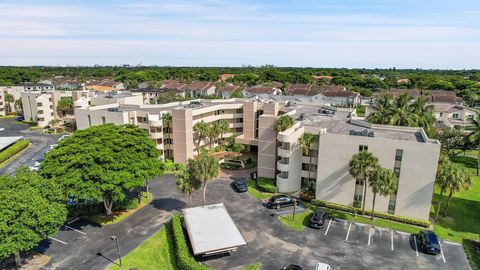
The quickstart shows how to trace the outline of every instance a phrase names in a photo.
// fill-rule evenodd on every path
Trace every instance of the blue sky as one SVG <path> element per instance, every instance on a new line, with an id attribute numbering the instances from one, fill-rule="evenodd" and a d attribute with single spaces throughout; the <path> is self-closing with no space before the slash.
<path id="1" fill-rule="evenodd" d="M 272 64 L 278 66 L 345 67 L 384 68 L 432 68 L 447 69 L 480 68 L 480 1 L 421 1 L 417 0 L 389 1 L 385 0 L 349 1 L 285 1 L 279 0 L 251 1 L 202 0 L 194 1 L 125 1 L 42 1 L 0 0 L 0 65 L 110 65 L 129 64 L 187 66 L 231 66 Z"/>

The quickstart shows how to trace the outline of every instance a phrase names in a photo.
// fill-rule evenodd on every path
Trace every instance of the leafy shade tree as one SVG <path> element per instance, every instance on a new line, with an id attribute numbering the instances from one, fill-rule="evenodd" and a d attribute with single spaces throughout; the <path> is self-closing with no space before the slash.
<path id="1" fill-rule="evenodd" d="M 176 180 L 177 188 L 178 190 L 187 195 L 188 199 L 188 206 L 191 207 L 192 205 L 192 194 L 202 186 L 202 182 L 199 177 L 196 176 L 192 170 L 191 165 L 190 167 L 187 163 L 187 166 L 181 170 L 179 174 L 177 176 L 177 182 Z M 192 162 L 196 162 L 190 158 L 189 163 L 189 164 Z"/>
<path id="2" fill-rule="evenodd" d="M 12 254 L 15 254 L 15 262 L 18 268 L 21 263 L 20 252 L 29 250 L 34 247 L 41 241 L 54 233 L 62 226 L 66 219 L 67 213 L 63 194 L 59 186 L 54 180 L 44 179 L 24 166 L 13 177 L 5 175 L 0 176 L 0 221 L 0 260 L 8 257 Z"/>
<path id="3" fill-rule="evenodd" d="M 204 153 L 202 153 L 195 159 L 189 160 L 188 165 L 189 175 L 194 176 L 203 183 L 203 205 L 207 204 L 206 203 L 206 193 L 208 181 L 218 176 L 219 170 L 219 166 L 218 162 L 214 157 Z"/>
<path id="4" fill-rule="evenodd" d="M 207 123 L 206 124 L 203 120 L 197 123 L 193 126 L 193 130 L 194 134 L 197 139 L 197 155 L 200 155 L 200 145 L 201 141 L 207 139 L 209 135 L 209 127 Z"/>
<path id="5" fill-rule="evenodd" d="M 480 176 L 480 112 L 477 111 L 477 115 L 476 116 L 473 120 L 473 128 L 472 132 L 468 135 L 468 137 L 470 141 L 478 143 L 477 154 L 477 176 Z"/>
<path id="6" fill-rule="evenodd" d="M 379 160 L 371 153 L 366 151 L 362 151 L 353 155 L 349 163 L 349 173 L 355 178 L 361 178 L 363 181 L 363 188 L 364 188 L 362 200 L 362 211 L 365 212 L 365 201 L 367 186 L 370 177 L 372 173 L 378 165 Z"/>
<path id="7" fill-rule="evenodd" d="M 440 194 L 436 212 L 435 221 L 438 222 L 440 210 L 444 192 L 450 189 L 452 196 L 453 193 L 472 184 L 469 176 L 467 172 L 462 168 L 458 165 L 451 162 L 444 163 L 438 168 L 436 178 L 436 182 L 440 189 Z"/>
<path id="8" fill-rule="evenodd" d="M 371 175 L 369 179 L 369 184 L 372 188 L 373 194 L 372 208 L 371 219 L 374 220 L 374 214 L 376 195 L 378 194 L 382 196 L 387 196 L 395 193 L 397 188 L 397 180 L 395 175 L 393 171 L 389 169 L 380 166 L 376 166 Z"/>
<path id="9" fill-rule="evenodd" d="M 65 192 L 65 196 L 74 196 L 78 199 L 92 199 L 103 200 L 106 215 L 111 215 L 113 202 L 125 199 L 125 193 L 143 185 L 147 180 L 162 174 L 159 158 L 159 152 L 155 147 L 154 142 L 150 140 L 147 133 L 134 125 L 124 125 L 118 126 L 111 124 L 106 124 L 77 131 L 71 136 L 61 141 L 58 146 L 47 154 L 40 171 L 41 175 L 48 179 L 54 179 L 60 183 Z"/>
<path id="10" fill-rule="evenodd" d="M 455 154 L 454 150 L 458 149 L 462 149 L 464 145 L 466 142 L 466 137 L 463 131 L 459 130 L 452 129 L 447 127 L 445 127 L 435 136 L 440 142 L 442 151 L 450 158 L 455 156 Z"/>
<path id="11" fill-rule="evenodd" d="M 10 114 L 11 112 L 11 104 L 15 102 L 14 96 L 11 94 L 7 93 L 5 96 L 4 100 L 6 107 L 5 105 L 6 110 L 6 114 Z"/>
<path id="12" fill-rule="evenodd" d="M 58 105 L 58 110 L 64 117 L 64 115 L 73 113 L 73 102 L 72 98 L 68 97 L 63 97 L 59 100 Z"/>
<path id="13" fill-rule="evenodd" d="M 302 149 L 303 155 L 309 157 L 309 165 L 310 167 L 312 162 L 311 163 L 310 149 L 311 149 L 313 144 L 315 141 L 316 137 L 314 134 L 310 133 L 304 133 L 298 140 L 299 144 Z M 311 168 L 309 167 L 309 181 L 311 178 L 310 176 L 311 172 Z"/>

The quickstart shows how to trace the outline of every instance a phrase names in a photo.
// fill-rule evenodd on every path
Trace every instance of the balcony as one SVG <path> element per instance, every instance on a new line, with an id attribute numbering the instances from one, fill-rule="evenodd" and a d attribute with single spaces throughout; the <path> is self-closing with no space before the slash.
<path id="1" fill-rule="evenodd" d="M 285 175 L 284 172 L 280 172 L 282 173 L 277 174 L 277 181 L 288 181 L 288 175 Z"/>
<path id="2" fill-rule="evenodd" d="M 153 139 L 159 139 L 163 138 L 163 133 L 161 132 L 157 133 L 150 133 L 150 138 Z"/>
<path id="3" fill-rule="evenodd" d="M 282 160 L 278 160 L 280 161 L 277 161 L 277 168 L 279 171 L 288 172 L 290 168 L 289 164 L 287 163 L 282 163 Z"/>
<path id="4" fill-rule="evenodd" d="M 150 126 L 153 127 L 162 127 L 163 123 L 162 120 L 150 120 L 152 121 L 148 121 L 150 122 Z"/>
<path id="5" fill-rule="evenodd" d="M 317 178 L 317 174 L 316 171 L 312 171 L 311 170 L 310 175 L 308 171 L 302 170 L 301 172 L 301 176 L 307 178 L 315 178 L 315 179 Z"/>
<path id="6" fill-rule="evenodd" d="M 281 148 L 283 147 L 278 147 L 277 150 L 277 155 L 281 157 L 290 157 L 291 153 L 291 150 L 285 150 Z"/>

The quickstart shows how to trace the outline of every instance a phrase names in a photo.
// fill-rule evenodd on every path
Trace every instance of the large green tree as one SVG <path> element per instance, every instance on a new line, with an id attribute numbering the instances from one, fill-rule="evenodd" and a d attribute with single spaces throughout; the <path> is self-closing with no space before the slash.
<path id="1" fill-rule="evenodd" d="M 369 185 L 371 186 L 373 193 L 372 208 L 371 219 L 374 220 L 374 213 L 376 198 L 377 193 L 382 196 L 387 196 L 395 193 L 397 188 L 397 179 L 393 171 L 389 169 L 380 166 L 376 166 L 371 175 L 369 179 Z"/>
<path id="2" fill-rule="evenodd" d="M 293 126 L 294 122 L 294 119 L 289 115 L 284 114 L 284 115 L 279 116 L 276 120 L 275 124 L 274 125 L 274 130 L 278 133 L 286 130 L 292 126 Z"/>
<path id="3" fill-rule="evenodd" d="M 29 250 L 34 247 L 41 241 L 54 233 L 62 226 L 66 219 L 67 214 L 65 200 L 60 185 L 55 181 L 51 179 L 44 179 L 27 168 L 22 166 L 13 177 L 5 175 L 0 176 L 0 260 L 9 257 L 11 254 L 15 254 L 15 261 L 18 268 L 20 265 L 20 252 Z"/>
<path id="4" fill-rule="evenodd" d="M 370 177 L 375 169 L 378 165 L 379 161 L 377 157 L 375 157 L 372 153 L 365 151 L 361 151 L 361 152 L 354 154 L 351 159 L 349 163 L 349 172 L 354 178 L 363 180 L 363 186 L 362 209 L 363 213 L 365 210 L 365 201 L 368 182 Z"/>
<path id="5" fill-rule="evenodd" d="M 223 119 L 218 121 L 215 124 L 217 128 L 220 132 L 220 138 L 222 145 L 223 143 L 224 134 L 229 131 L 230 131 L 229 122 Z"/>
<path id="6" fill-rule="evenodd" d="M 71 97 L 63 97 L 59 100 L 58 105 L 58 110 L 62 115 L 71 114 L 73 113 L 73 101 Z"/>
<path id="7" fill-rule="evenodd" d="M 374 110 L 368 117 L 368 121 L 372 122 L 373 123 L 386 124 L 389 122 L 390 116 L 393 106 L 392 102 L 389 97 L 385 96 L 378 99 L 373 106 Z"/>
<path id="8" fill-rule="evenodd" d="M 144 185 L 145 181 L 162 174 L 159 158 L 159 152 L 155 147 L 154 143 L 143 130 L 133 125 L 120 125 L 106 124 L 77 131 L 67 138 L 61 141 L 56 148 L 47 153 L 45 160 L 42 164 L 40 174 L 46 178 L 58 181 L 62 186 L 65 192 L 65 196 L 71 195 L 79 199 L 96 199 L 102 201 L 107 215 L 112 215 L 112 206 L 114 202 L 124 199 L 127 192 Z"/>

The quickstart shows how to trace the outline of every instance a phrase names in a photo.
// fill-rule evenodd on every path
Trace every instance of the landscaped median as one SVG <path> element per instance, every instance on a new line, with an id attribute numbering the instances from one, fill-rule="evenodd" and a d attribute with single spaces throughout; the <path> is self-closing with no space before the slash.
<path id="1" fill-rule="evenodd" d="M 256 198 L 261 200 L 269 198 L 274 195 L 278 193 L 276 193 L 277 188 L 273 185 L 273 181 L 272 179 L 269 183 L 267 180 L 260 180 L 261 181 L 263 181 L 262 187 L 255 183 L 255 180 L 251 179 L 250 179 L 246 181 L 248 188 L 247 192 L 252 196 Z M 265 190 L 270 190 L 274 192 L 269 192 Z M 257 179 L 257 182 L 260 183 L 259 179 Z"/>
<path id="2" fill-rule="evenodd" d="M 19 140 L 4 150 L 0 152 L 0 167 L 10 160 L 12 158 L 21 151 L 25 149 L 30 144 L 30 140 Z"/>

